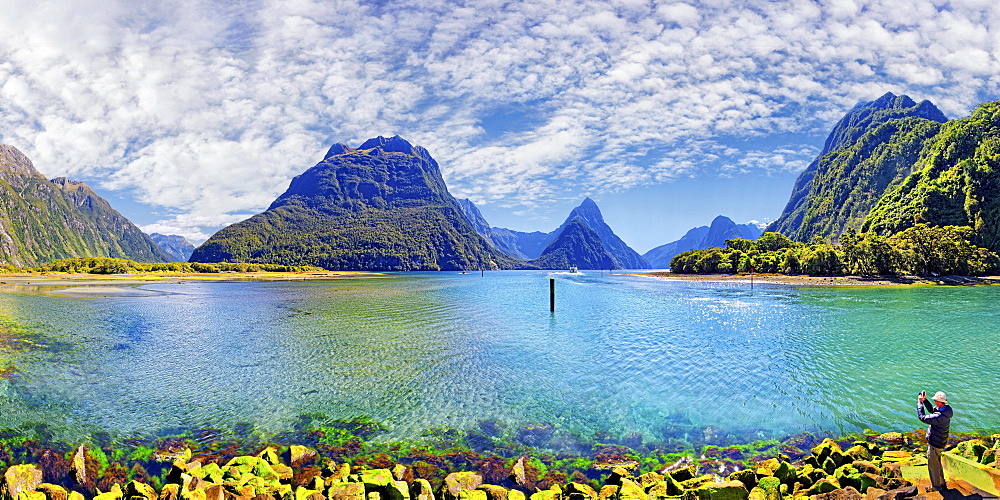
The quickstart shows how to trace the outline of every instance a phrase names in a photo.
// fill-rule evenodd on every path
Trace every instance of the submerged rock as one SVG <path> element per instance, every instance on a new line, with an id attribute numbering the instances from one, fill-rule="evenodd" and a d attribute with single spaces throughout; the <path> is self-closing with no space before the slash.
<path id="1" fill-rule="evenodd" d="M 43 480 L 43 474 L 41 469 L 34 465 L 30 464 L 24 465 L 16 465 L 10 466 L 4 474 L 3 479 L 3 484 L 0 490 L 5 498 L 16 498 L 23 492 L 34 492 Z"/>

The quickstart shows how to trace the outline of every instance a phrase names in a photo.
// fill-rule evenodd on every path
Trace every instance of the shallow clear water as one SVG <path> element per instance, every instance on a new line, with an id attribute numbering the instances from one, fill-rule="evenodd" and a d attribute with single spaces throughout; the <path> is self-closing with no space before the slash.
<path id="1" fill-rule="evenodd" d="M 99 431 L 119 437 L 151 437 L 179 429 L 251 427 L 264 437 L 290 429 L 302 414 L 323 415 L 331 420 L 369 416 L 389 428 L 383 439 L 419 436 L 430 428 L 470 429 L 491 418 L 507 428 L 544 423 L 584 438 L 603 431 L 619 437 L 637 431 L 648 441 L 704 438 L 705 434 L 760 438 L 804 431 L 911 430 L 920 426 L 913 414 L 916 392 L 946 390 L 956 413 L 954 430 L 1000 430 L 1000 350 L 997 332 L 1000 287 L 801 288 L 679 282 L 640 277 L 495 271 L 486 275 L 441 273 L 407 274 L 387 278 L 312 282 L 202 282 L 145 285 L 129 297 L 73 297 L 33 293 L 0 293 L 0 429 L 43 421 L 68 442 Z M 548 312 L 548 280 L 557 278 L 557 312 Z"/>

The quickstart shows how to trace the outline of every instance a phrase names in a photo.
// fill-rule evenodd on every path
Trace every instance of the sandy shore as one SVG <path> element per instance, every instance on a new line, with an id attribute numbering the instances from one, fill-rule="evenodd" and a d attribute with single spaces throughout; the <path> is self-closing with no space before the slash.
<path id="1" fill-rule="evenodd" d="M 1000 276 L 977 277 L 959 276 L 928 277 L 904 276 L 816 276 L 800 275 L 792 276 L 776 274 L 753 274 L 752 278 L 753 284 L 768 284 L 798 286 L 860 286 L 945 285 L 987 285 L 1000 284 Z M 672 280 L 716 283 L 751 284 L 751 274 L 676 274 L 668 272 L 650 272 L 648 273 L 636 273 L 636 275 Z"/>

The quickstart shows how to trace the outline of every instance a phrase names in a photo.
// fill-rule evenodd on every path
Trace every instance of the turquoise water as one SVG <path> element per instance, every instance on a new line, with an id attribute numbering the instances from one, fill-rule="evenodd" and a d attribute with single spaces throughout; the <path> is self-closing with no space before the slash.
<path id="1" fill-rule="evenodd" d="M 803 288 L 681 282 L 641 277 L 533 272 L 496 272 L 485 275 L 440 273 L 406 274 L 386 278 L 311 282 L 199 282 L 144 285 L 128 296 L 94 297 L 36 293 L 0 293 L 0 429 L 41 421 L 68 443 L 101 431 L 117 437 L 152 437 L 181 429 L 245 429 L 265 437 L 291 429 L 304 413 L 332 420 L 367 416 L 387 426 L 380 439 L 418 437 L 438 428 L 475 429 L 485 420 L 507 429 L 534 424 L 584 438 L 640 433 L 646 442 L 670 440 L 731 442 L 807 431 L 910 430 L 920 427 L 913 414 L 916 392 L 946 390 L 956 413 L 953 430 L 1000 430 L 1000 350 L 997 332 L 1000 287 Z M 548 278 L 557 278 L 557 311 L 548 311 Z M 558 448 L 558 439 L 540 444 Z"/>

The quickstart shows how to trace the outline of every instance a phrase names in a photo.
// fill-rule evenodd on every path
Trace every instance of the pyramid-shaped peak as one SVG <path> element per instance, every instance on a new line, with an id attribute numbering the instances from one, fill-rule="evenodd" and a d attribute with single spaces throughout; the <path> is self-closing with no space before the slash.
<path id="1" fill-rule="evenodd" d="M 389 138 L 379 136 L 366 141 L 357 149 L 365 150 L 378 148 L 385 152 L 392 152 L 408 154 L 414 154 L 414 149 L 413 145 L 398 135 Z"/>
<path id="2" fill-rule="evenodd" d="M 25 175 L 39 177 L 43 177 L 41 173 L 37 171 L 30 159 L 14 146 L 4 144 L 0 144 L 0 171 L 12 172 L 21 175 Z"/>
<path id="3" fill-rule="evenodd" d="M 329 149 L 324 158 L 328 158 L 334 156 L 347 153 L 356 150 L 342 143 L 336 143 Z"/>

